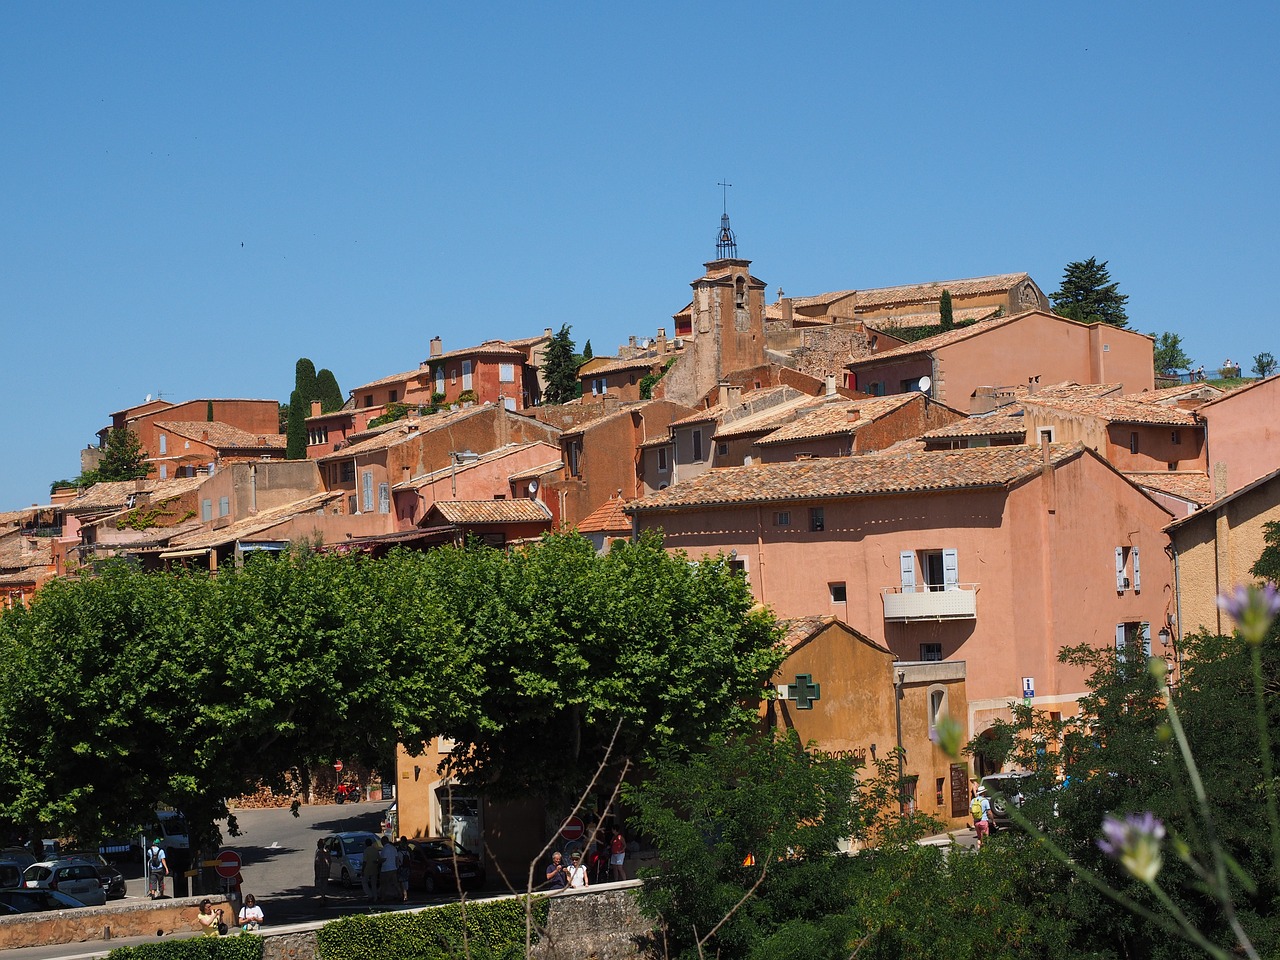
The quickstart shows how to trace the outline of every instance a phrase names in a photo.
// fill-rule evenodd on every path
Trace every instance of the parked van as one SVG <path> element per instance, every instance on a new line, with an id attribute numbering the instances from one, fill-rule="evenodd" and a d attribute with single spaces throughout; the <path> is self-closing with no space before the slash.
<path id="1" fill-rule="evenodd" d="M 187 822 L 181 812 L 170 810 L 155 810 L 157 824 L 154 830 L 154 836 L 148 835 L 147 840 L 148 844 L 155 837 L 161 837 L 163 846 L 166 850 L 188 850 L 190 847 Z"/>

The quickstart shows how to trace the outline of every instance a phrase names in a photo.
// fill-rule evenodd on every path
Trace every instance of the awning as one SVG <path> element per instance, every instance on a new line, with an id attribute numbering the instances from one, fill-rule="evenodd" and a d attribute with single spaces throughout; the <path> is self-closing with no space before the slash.
<path id="1" fill-rule="evenodd" d="M 165 551 L 160 554 L 161 560 L 175 559 L 206 555 L 210 552 L 211 548 L 198 548 L 194 549 Z"/>

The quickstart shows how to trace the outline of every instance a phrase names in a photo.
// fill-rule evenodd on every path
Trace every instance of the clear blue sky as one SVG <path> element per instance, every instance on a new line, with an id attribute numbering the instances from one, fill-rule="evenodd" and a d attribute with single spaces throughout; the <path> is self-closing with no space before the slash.
<path id="1" fill-rule="evenodd" d="M 174 401 L 212 396 L 287 399 L 299 355 L 334 371 L 343 390 L 417 365 L 438 333 L 449 349 L 567 324 L 599 354 L 670 323 L 714 249 L 724 178 L 740 251 L 774 296 L 1025 271 L 1052 293 L 1068 260 L 1107 259 L 1139 331 L 1176 331 L 1198 364 L 1280 350 L 1276 313 L 1278 10 L 1275 4 L 987 3 L 632 4 L 508 3 L 12 3 L 0 4 L 0 324 L 0 403 L 0 510 L 48 500 L 49 481 L 78 474 L 78 452 L 114 412 L 156 393 Z"/>

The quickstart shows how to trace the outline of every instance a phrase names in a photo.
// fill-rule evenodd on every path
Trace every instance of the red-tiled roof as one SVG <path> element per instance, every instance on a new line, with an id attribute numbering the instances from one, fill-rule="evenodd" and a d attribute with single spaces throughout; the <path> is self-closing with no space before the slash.
<path id="1" fill-rule="evenodd" d="M 886 654 L 892 654 L 888 648 L 872 640 L 833 616 L 810 616 L 779 621 L 779 625 L 783 628 L 783 646 L 789 651 L 794 651 L 827 628 L 837 625 L 863 642 Z"/>
<path id="2" fill-rule="evenodd" d="M 833 436 L 853 434 L 862 426 L 910 403 L 920 394 L 902 394 L 861 400 L 826 403 L 816 409 L 802 414 L 794 421 L 779 428 L 756 442 L 760 445 L 777 444 Z"/>
<path id="3" fill-rule="evenodd" d="M 354 395 L 366 390 L 398 383 L 402 383 L 419 379 L 430 380 L 430 370 L 424 367 L 420 367 L 414 370 L 385 376 L 376 380 L 363 384 L 351 391 Z"/>
<path id="4" fill-rule="evenodd" d="M 176 537 L 169 542 L 171 547 L 182 550 L 213 548 L 261 533 L 303 514 L 323 512 L 325 507 L 333 501 L 341 499 L 344 492 L 337 490 L 317 493 L 305 498 L 265 510 L 216 530 L 202 530 L 189 536 Z"/>
<path id="5" fill-rule="evenodd" d="M 1187 471 L 1151 471 L 1149 472 L 1126 472 L 1125 476 L 1135 484 L 1165 493 L 1201 505 L 1209 504 L 1213 499 L 1212 485 L 1207 473 Z"/>
<path id="6" fill-rule="evenodd" d="M 545 504 L 534 499 L 522 499 L 508 500 L 452 501 L 436 501 L 432 509 L 448 522 L 456 524 L 482 524 L 551 521 L 551 514 Z"/>
<path id="7" fill-rule="evenodd" d="M 679 354 L 668 354 L 618 359 L 591 369 L 579 375 L 583 377 L 595 377 L 611 373 L 637 369 L 654 370 L 661 367 L 668 359 L 673 359 Z"/>
<path id="8" fill-rule="evenodd" d="M 1180 408 L 1113 397 L 1081 398 L 1036 394 L 1025 397 L 1022 401 L 1024 408 L 1030 412 L 1057 411 L 1077 416 L 1098 418 L 1113 423 L 1174 426 L 1194 426 L 1198 422 L 1191 412 Z"/>
<path id="9" fill-rule="evenodd" d="M 284 449 L 287 445 L 287 437 L 281 434 L 254 434 L 222 421 L 156 421 L 155 426 L 178 436 L 201 442 L 218 449 L 230 448 L 237 449 L 269 450 Z"/>
<path id="10" fill-rule="evenodd" d="M 527 358 L 525 351 L 514 347 L 505 340 L 493 339 L 485 342 L 478 346 L 446 352 L 423 360 L 422 364 L 429 364 L 444 360 L 457 358 L 462 359 L 473 356 L 481 356 L 507 358 L 514 360 Z"/>
<path id="11" fill-rule="evenodd" d="M 964 279 L 937 281 L 915 284 L 859 290 L 856 302 L 859 307 L 868 307 L 939 299 L 945 289 L 954 297 L 973 296 L 1006 292 L 1024 280 L 1029 279 L 1029 275 L 1024 272 Z"/>
<path id="12" fill-rule="evenodd" d="M 63 506 L 65 512 L 74 514 L 118 510 L 124 507 L 131 495 L 138 495 L 140 502 L 151 502 L 180 494 L 199 487 L 208 477 L 197 476 L 188 478 L 153 479 L 102 482 L 95 484 L 81 492 L 76 498 L 66 502 Z"/>
<path id="13" fill-rule="evenodd" d="M 875 353 L 854 363 L 867 363 L 930 352 L 984 333 L 997 328 L 1017 321 L 1036 311 L 1028 311 L 1023 313 L 983 320 L 968 326 L 936 334 L 927 338 Z M 1064 319 L 1064 322 L 1076 322 Z"/>
<path id="14" fill-rule="evenodd" d="M 1124 399 L 1137 402 L 1171 404 L 1181 399 L 1200 399 L 1205 402 L 1224 395 L 1224 391 L 1211 384 L 1202 382 L 1191 383 L 1125 395 Z"/>
<path id="15" fill-rule="evenodd" d="M 1040 448 L 1022 445 L 933 452 L 907 452 L 887 451 L 877 454 L 716 469 L 628 504 L 627 512 L 650 513 L 740 504 L 823 499 L 844 499 L 887 494 L 920 493 L 1008 486 L 1030 477 L 1042 468 Z M 1056 465 L 1082 453 L 1082 444 L 1054 444 L 1049 446 L 1051 462 Z"/>
<path id="16" fill-rule="evenodd" d="M 614 496 L 592 512 L 577 525 L 578 531 L 584 533 L 630 533 L 633 523 L 623 510 L 628 500 Z"/>
<path id="17" fill-rule="evenodd" d="M 1025 436 L 1025 426 L 1021 406 L 1010 405 L 988 414 L 974 415 L 927 432 L 922 436 L 928 439 L 953 437 L 1012 436 Z"/>

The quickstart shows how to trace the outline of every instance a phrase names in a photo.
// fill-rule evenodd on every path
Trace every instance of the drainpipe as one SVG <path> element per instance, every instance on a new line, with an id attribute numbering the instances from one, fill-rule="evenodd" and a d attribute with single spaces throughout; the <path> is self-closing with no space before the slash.
<path id="1" fill-rule="evenodd" d="M 898 781 L 899 800 L 902 804 L 902 796 L 904 772 L 904 754 L 902 727 L 901 704 L 903 697 L 903 686 L 905 679 L 905 671 L 899 670 L 897 674 L 897 680 L 895 686 L 895 698 L 897 753 Z"/>

